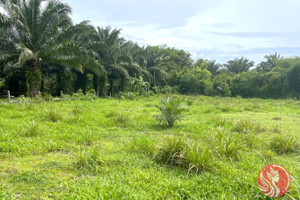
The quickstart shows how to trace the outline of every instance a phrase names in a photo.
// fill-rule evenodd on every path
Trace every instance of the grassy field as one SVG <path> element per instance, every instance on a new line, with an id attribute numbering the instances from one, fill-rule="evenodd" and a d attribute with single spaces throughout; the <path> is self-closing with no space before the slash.
<path id="1" fill-rule="evenodd" d="M 198 96 L 185 97 L 187 110 L 183 119 L 172 128 L 166 128 L 158 124 L 155 116 L 159 114 L 159 110 L 155 107 L 163 96 L 142 97 L 137 100 L 103 99 L 92 101 L 55 101 L 38 103 L 26 102 L 15 104 L 0 104 L 0 199 L 194 199 L 270 199 L 260 192 L 256 182 L 258 174 L 265 165 L 276 163 L 286 167 L 292 176 L 292 185 L 287 194 L 281 199 L 300 199 L 300 155 L 299 151 L 300 125 L 300 101 L 292 100 L 270 100 L 208 97 Z M 188 155 L 169 158 L 172 153 L 180 153 L 184 147 Z"/>

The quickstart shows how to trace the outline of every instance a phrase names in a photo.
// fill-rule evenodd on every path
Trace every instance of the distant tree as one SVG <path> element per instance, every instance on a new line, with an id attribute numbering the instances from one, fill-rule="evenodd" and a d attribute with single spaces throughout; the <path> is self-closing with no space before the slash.
<path id="1" fill-rule="evenodd" d="M 250 68 L 254 66 L 255 63 L 253 61 L 249 61 L 247 58 L 243 57 L 239 59 L 230 60 L 225 64 L 224 65 L 229 71 L 235 74 L 239 74 L 240 73 L 249 71 Z"/>
<path id="2" fill-rule="evenodd" d="M 280 61 L 283 60 L 284 57 L 277 53 L 273 53 L 275 54 L 270 54 L 265 56 L 266 61 L 261 62 L 258 66 L 257 69 L 258 73 L 259 72 L 265 73 L 270 71 L 279 65 Z"/>
<path id="3" fill-rule="evenodd" d="M 289 86 L 291 90 L 299 94 L 300 96 L 300 63 L 297 64 L 291 68 L 288 74 L 288 76 Z"/>

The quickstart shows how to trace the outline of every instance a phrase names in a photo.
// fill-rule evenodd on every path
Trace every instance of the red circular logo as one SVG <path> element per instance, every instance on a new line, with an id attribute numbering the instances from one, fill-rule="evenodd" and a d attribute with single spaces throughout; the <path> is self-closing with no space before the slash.
<path id="1" fill-rule="evenodd" d="M 271 164 L 263 168 L 260 172 L 258 176 L 257 182 L 261 192 L 270 197 L 279 197 L 286 193 L 287 192 L 289 188 L 291 183 L 291 179 L 290 175 L 286 169 L 283 166 L 275 164 Z"/>

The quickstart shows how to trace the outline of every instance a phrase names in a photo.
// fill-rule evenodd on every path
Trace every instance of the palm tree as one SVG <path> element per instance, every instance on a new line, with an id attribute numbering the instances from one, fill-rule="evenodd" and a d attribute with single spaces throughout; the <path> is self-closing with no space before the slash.
<path id="1" fill-rule="evenodd" d="M 222 66 L 219 64 L 215 62 L 217 61 L 213 60 L 210 60 L 212 61 L 207 61 L 207 70 L 211 72 L 212 78 L 213 78 L 220 73 L 219 70 L 219 68 L 220 70 Z"/>
<path id="2" fill-rule="evenodd" d="M 100 64 L 96 62 L 93 54 L 74 41 L 75 37 L 84 33 L 86 22 L 73 26 L 69 16 L 71 9 L 69 6 L 59 1 L 31 0 L 26 1 L 22 0 L 10 0 L 12 1 L 1 0 L 0 4 L 4 11 L 1 15 L 0 20 L 1 32 L 0 54 L 1 52 L 0 62 L 4 65 L 25 66 L 27 71 L 26 76 L 28 88 L 28 92 L 31 96 L 35 96 L 39 91 L 41 84 L 41 67 L 45 64 L 55 64 L 60 66 L 69 67 L 81 71 L 86 67 L 94 70 L 100 74 Z M 46 2 L 46 4 L 42 6 L 42 2 Z"/>
<path id="3" fill-rule="evenodd" d="M 233 60 L 228 61 L 224 66 L 231 72 L 235 74 L 239 74 L 240 73 L 249 71 L 249 69 L 255 65 L 254 61 L 249 61 L 247 58 L 243 57 L 239 59 L 238 58 Z"/>
<path id="4" fill-rule="evenodd" d="M 265 56 L 266 61 L 261 62 L 257 68 L 258 73 L 259 72 L 261 72 L 265 73 L 270 71 L 274 68 L 278 66 L 280 60 L 281 61 L 284 57 L 277 53 L 273 53 L 275 54 L 270 54 Z"/>
<path id="5" fill-rule="evenodd" d="M 163 46 L 156 46 L 152 47 L 148 46 L 146 49 L 147 53 L 147 69 L 150 73 L 152 79 L 153 87 L 156 87 L 157 85 L 157 80 L 162 79 L 160 80 L 164 80 L 168 75 L 164 68 L 167 66 L 168 66 L 168 57 L 164 50 L 165 50 L 165 47 Z"/>
<path id="6" fill-rule="evenodd" d="M 108 92 L 112 95 L 114 94 L 115 82 L 116 80 L 121 79 L 121 86 L 124 87 L 126 82 L 129 82 L 134 74 L 139 74 L 142 72 L 142 68 L 135 62 L 133 56 L 130 51 L 131 45 L 130 43 L 126 42 L 123 38 L 119 37 L 121 29 L 113 29 L 110 27 L 103 28 L 97 27 L 96 35 L 95 33 L 94 37 L 94 41 L 90 43 L 88 48 L 95 52 L 97 55 L 98 60 L 102 66 L 104 66 L 108 76 L 102 77 L 102 95 L 105 96 L 106 94 L 106 83 L 108 80 L 110 87 Z"/>

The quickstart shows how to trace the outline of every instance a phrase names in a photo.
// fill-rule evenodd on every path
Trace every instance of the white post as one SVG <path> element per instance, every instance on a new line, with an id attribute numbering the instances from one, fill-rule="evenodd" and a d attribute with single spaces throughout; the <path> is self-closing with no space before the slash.
<path id="1" fill-rule="evenodd" d="M 63 91 L 60 91 L 60 97 L 63 97 Z"/>
<path id="2" fill-rule="evenodd" d="M 9 89 L 7 93 L 8 93 L 8 103 L 11 103 L 11 97 Z"/>

